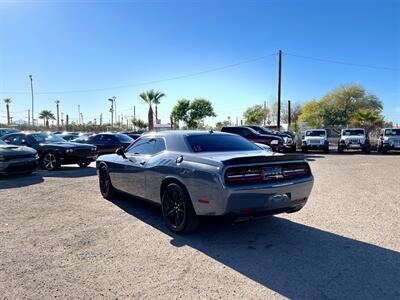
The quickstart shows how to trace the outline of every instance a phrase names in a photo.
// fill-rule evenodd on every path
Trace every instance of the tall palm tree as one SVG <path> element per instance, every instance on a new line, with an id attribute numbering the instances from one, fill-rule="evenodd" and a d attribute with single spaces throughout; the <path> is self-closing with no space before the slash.
<path id="1" fill-rule="evenodd" d="M 141 100 L 145 103 L 149 105 L 148 118 L 148 124 L 149 130 L 153 130 L 154 125 L 153 111 L 152 104 L 158 105 L 160 102 L 161 98 L 167 96 L 163 93 L 159 91 L 154 91 L 156 90 L 152 89 L 145 92 L 142 92 L 139 96 Z M 156 113 L 156 117 L 157 119 L 157 115 Z"/>
<path id="2" fill-rule="evenodd" d="M 49 128 L 49 120 L 55 120 L 55 117 L 53 113 L 49 110 L 42 110 L 40 114 L 39 113 L 39 118 L 44 120 L 44 125 L 47 127 L 45 128 Z"/>
<path id="3" fill-rule="evenodd" d="M 11 121 L 10 115 L 9 104 L 12 102 L 10 98 L 5 98 L 4 101 L 6 105 L 7 115 L 7 125 L 10 125 Z"/>

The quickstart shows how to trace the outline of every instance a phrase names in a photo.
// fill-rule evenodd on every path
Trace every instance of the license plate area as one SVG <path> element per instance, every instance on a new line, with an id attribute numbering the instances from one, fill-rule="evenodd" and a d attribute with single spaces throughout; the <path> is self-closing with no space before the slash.
<path id="1" fill-rule="evenodd" d="M 263 168 L 264 174 L 264 178 L 267 179 L 272 179 L 283 178 L 282 167 L 278 166 L 277 167 L 273 166 L 274 167 L 265 167 Z"/>

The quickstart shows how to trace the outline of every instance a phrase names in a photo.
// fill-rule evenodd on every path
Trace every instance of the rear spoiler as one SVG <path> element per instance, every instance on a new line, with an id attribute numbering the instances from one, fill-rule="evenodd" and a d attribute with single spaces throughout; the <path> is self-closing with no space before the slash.
<path id="1" fill-rule="evenodd" d="M 264 156 L 242 157 L 230 159 L 222 161 L 223 164 L 226 165 L 249 164 L 258 163 L 265 163 L 272 162 L 287 161 L 304 160 L 305 158 L 303 154 L 297 153 L 292 153 L 290 154 L 278 155 Z"/>

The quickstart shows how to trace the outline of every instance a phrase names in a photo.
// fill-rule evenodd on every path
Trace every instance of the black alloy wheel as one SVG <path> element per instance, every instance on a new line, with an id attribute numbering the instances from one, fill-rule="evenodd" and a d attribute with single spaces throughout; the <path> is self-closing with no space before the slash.
<path id="1" fill-rule="evenodd" d="M 194 210 L 190 199 L 186 191 L 176 183 L 170 183 L 166 188 L 163 194 L 162 201 L 162 209 L 165 225 L 172 231 L 176 233 L 180 233 L 193 231 L 198 225 L 198 218 Z"/>
<path id="2" fill-rule="evenodd" d="M 56 153 L 52 152 L 48 152 L 44 154 L 42 160 L 42 167 L 47 170 L 52 171 L 53 171 L 59 168 L 60 166 L 59 158 L 58 157 Z"/>
<path id="3" fill-rule="evenodd" d="M 115 191 L 112 185 L 111 180 L 108 173 L 107 167 L 105 165 L 101 165 L 99 169 L 99 185 L 101 194 L 104 198 L 109 200 L 115 195 Z"/>

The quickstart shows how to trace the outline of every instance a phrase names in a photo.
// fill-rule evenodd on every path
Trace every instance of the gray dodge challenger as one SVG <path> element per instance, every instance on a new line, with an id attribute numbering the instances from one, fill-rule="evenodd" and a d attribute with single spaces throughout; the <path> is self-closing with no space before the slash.
<path id="1" fill-rule="evenodd" d="M 227 133 L 207 131 L 167 131 L 144 134 L 126 149 L 120 148 L 113 154 L 100 156 L 96 162 L 99 178 L 100 191 L 104 198 L 110 199 L 118 192 L 124 192 L 156 203 L 161 205 L 165 224 L 172 231 L 177 233 L 193 231 L 198 225 L 198 216 L 213 216 L 230 215 L 236 218 L 248 218 L 287 212 L 291 213 L 300 210 L 308 200 L 313 184 L 313 177 L 309 165 L 302 154 L 269 153 L 240 136 Z"/>

